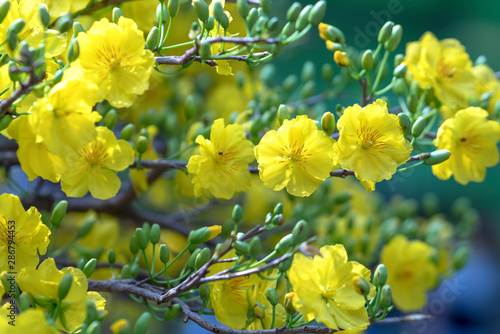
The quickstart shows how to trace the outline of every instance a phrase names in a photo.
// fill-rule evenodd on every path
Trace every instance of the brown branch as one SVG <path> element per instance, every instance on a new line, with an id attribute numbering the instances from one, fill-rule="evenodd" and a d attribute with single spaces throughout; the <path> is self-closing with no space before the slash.
<path id="1" fill-rule="evenodd" d="M 184 65 L 194 58 L 193 57 L 189 58 L 183 58 L 183 56 L 167 56 L 163 57 L 154 57 L 158 65 Z M 228 56 L 221 55 L 216 57 L 218 58 L 211 60 L 205 60 L 204 63 L 210 66 L 218 66 L 216 60 L 224 60 L 245 61 L 249 60 L 247 55 L 236 56 L 232 56 L 228 55 Z M 270 54 L 267 52 L 261 52 L 259 53 L 254 53 L 250 56 L 255 57 L 264 57 Z M 203 62 L 200 56 L 195 56 L 194 61 L 201 63 Z"/>
<path id="2" fill-rule="evenodd" d="M 247 0 L 247 2 L 251 5 L 260 5 L 260 0 Z M 226 0 L 226 2 L 230 2 L 234 3 L 238 0 Z"/>

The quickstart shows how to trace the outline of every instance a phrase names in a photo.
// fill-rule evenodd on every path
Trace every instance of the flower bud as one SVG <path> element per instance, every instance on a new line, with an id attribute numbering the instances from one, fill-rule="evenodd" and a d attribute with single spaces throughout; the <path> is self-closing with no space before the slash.
<path id="1" fill-rule="evenodd" d="M 369 284 L 365 278 L 361 276 L 357 275 L 358 276 L 353 277 L 352 281 L 355 291 L 361 295 L 367 296 L 368 295 L 370 291 L 370 287 Z"/>
<path id="2" fill-rule="evenodd" d="M 66 297 L 69 292 L 70 289 L 73 282 L 73 276 L 69 274 L 65 274 L 63 278 L 61 280 L 58 285 L 57 294 L 59 300 L 61 301 Z"/>
<path id="3" fill-rule="evenodd" d="M 237 240 L 232 243 L 232 247 L 233 247 L 237 255 L 246 255 L 250 253 L 249 244 L 243 241 L 242 241 Z"/>
<path id="4" fill-rule="evenodd" d="M 104 117 L 103 123 L 109 130 L 113 130 L 113 129 L 116 124 L 117 120 L 117 114 L 116 109 L 113 108 L 109 110 Z"/>
<path id="5" fill-rule="evenodd" d="M 159 36 L 159 31 L 158 27 L 154 26 L 150 31 L 147 37 L 146 41 L 145 48 L 152 51 L 156 48 L 158 42 Z"/>
<path id="6" fill-rule="evenodd" d="M 249 29 L 252 29 L 255 24 L 259 18 L 258 10 L 256 8 L 252 8 L 246 18 L 247 26 L 248 24 Z"/>
<path id="7" fill-rule="evenodd" d="M 256 258 L 259 254 L 261 250 L 261 241 L 259 237 L 257 236 L 253 238 L 252 239 L 249 244 L 249 252 L 248 252 L 251 256 L 252 258 Z"/>
<path id="8" fill-rule="evenodd" d="M 291 36 L 295 31 L 295 25 L 291 22 L 287 22 L 283 28 L 281 33 L 283 38 L 285 38 Z"/>
<path id="9" fill-rule="evenodd" d="M 171 320 L 177 317 L 179 314 L 181 310 L 181 305 L 177 304 L 174 304 L 166 310 L 164 316 L 164 320 Z"/>
<path id="10" fill-rule="evenodd" d="M 283 124 L 284 120 L 289 119 L 290 119 L 290 114 L 288 109 L 286 105 L 285 104 L 281 104 L 278 109 L 277 113 L 278 119 L 280 124 Z"/>
<path id="11" fill-rule="evenodd" d="M 308 231 L 308 224 L 305 220 L 301 220 L 296 223 L 296 224 L 292 232 L 291 243 L 293 245 L 297 245 L 303 242 L 307 239 Z"/>
<path id="12" fill-rule="evenodd" d="M 19 18 L 15 20 L 9 25 L 8 30 L 10 30 L 17 35 L 18 34 L 22 31 L 26 24 L 26 23 L 23 19 Z"/>
<path id="13" fill-rule="evenodd" d="M 414 91 L 410 91 L 409 95 L 408 93 L 407 101 L 408 109 L 413 113 L 415 113 L 416 112 L 419 101 L 419 97 L 418 96 Z"/>
<path id="14" fill-rule="evenodd" d="M 120 8 L 116 7 L 114 7 L 112 11 L 112 22 L 116 24 L 118 24 L 118 22 L 119 18 L 123 16 L 122 12 L 121 12 Z M 168 1 L 170 2 L 172 0 Z"/>
<path id="15" fill-rule="evenodd" d="M 387 21 L 382 27 L 379 32 L 377 41 L 380 43 L 384 43 L 388 41 L 392 34 L 393 28 L 395 24 L 391 21 Z"/>
<path id="16" fill-rule="evenodd" d="M 297 19 L 302 9 L 302 7 L 301 3 L 297 2 L 294 2 L 289 8 L 286 15 L 286 20 L 290 22 L 295 22 Z"/>
<path id="17" fill-rule="evenodd" d="M 275 289 L 273 287 L 269 287 L 266 292 L 266 296 L 268 300 L 272 306 L 276 306 L 279 302 L 279 298 L 277 293 Z"/>
<path id="18" fill-rule="evenodd" d="M 185 113 L 186 117 L 188 120 L 193 118 L 196 115 L 197 111 L 197 103 L 194 95 L 190 95 L 186 98 L 185 105 Z"/>
<path id="19" fill-rule="evenodd" d="M 152 244 L 156 244 L 159 242 L 161 235 L 161 229 L 159 225 L 157 224 L 153 224 L 150 231 L 149 239 Z"/>
<path id="20" fill-rule="evenodd" d="M 423 160 L 425 165 L 430 166 L 435 165 L 441 163 L 445 161 L 450 157 L 451 153 L 449 150 L 445 149 L 441 149 L 433 152 L 431 152 L 429 157 Z"/>
<path id="21" fill-rule="evenodd" d="M 282 256 L 292 248 L 292 234 L 289 234 L 285 236 L 276 244 L 275 248 L 276 254 L 278 256 Z"/>
<path id="22" fill-rule="evenodd" d="M 382 309 L 386 309 L 390 307 L 392 303 L 392 290 L 390 286 L 388 285 L 384 285 L 381 291 L 380 306 Z"/>
<path id="23" fill-rule="evenodd" d="M 136 148 L 137 152 L 141 155 L 145 153 L 149 145 L 149 140 L 147 137 L 143 136 L 139 136 L 137 139 L 136 144 Z"/>
<path id="24" fill-rule="evenodd" d="M 81 226 L 80 225 L 77 231 L 77 238 L 82 238 L 88 234 L 92 229 L 93 228 L 96 221 L 95 217 L 91 216 L 93 217 L 89 217 Z"/>
<path id="25" fill-rule="evenodd" d="M 73 26 L 72 24 L 73 30 L 73 37 L 75 37 L 76 38 L 80 32 L 86 32 L 81 24 L 82 23 L 77 22 L 73 22 Z"/>
<path id="26" fill-rule="evenodd" d="M 195 270 L 199 270 L 202 266 L 209 262 L 211 258 L 211 253 L 209 248 L 205 247 L 197 254 L 195 261 Z"/>
<path id="27" fill-rule="evenodd" d="M 337 65 L 341 67 L 345 67 L 349 65 L 349 60 L 344 52 L 337 50 L 334 54 L 334 60 Z"/>
<path id="28" fill-rule="evenodd" d="M 407 65 L 404 63 L 402 63 L 398 65 L 393 72 L 393 75 L 398 78 L 404 78 L 406 74 L 407 69 Z"/>
<path id="29" fill-rule="evenodd" d="M 168 14 L 166 6 L 162 3 L 159 3 L 156 9 L 156 15 L 157 21 L 161 24 L 167 23 L 166 22 L 168 18 Z M 193 4 L 194 6 L 194 3 Z"/>
<path id="30" fill-rule="evenodd" d="M 301 90 L 301 97 L 304 99 L 311 97 L 314 93 L 316 89 L 316 84 L 314 80 L 310 80 L 305 83 Z"/>
<path id="31" fill-rule="evenodd" d="M 51 224 L 55 226 L 59 225 L 62 220 L 66 214 L 68 206 L 68 202 L 64 200 L 62 200 L 57 203 L 52 211 L 51 216 Z"/>
<path id="32" fill-rule="evenodd" d="M 306 61 L 303 66 L 301 74 L 301 80 L 305 82 L 311 80 L 313 80 L 315 76 L 315 67 L 313 62 L 311 61 Z"/>
<path id="33" fill-rule="evenodd" d="M 199 253 L 202 250 L 198 248 L 196 248 L 191 254 L 187 262 L 187 267 L 192 270 L 195 270 L 196 258 Z"/>
<path id="34" fill-rule="evenodd" d="M 320 36 L 328 41 L 330 41 L 338 44 L 341 46 L 345 41 L 345 36 L 343 32 L 338 28 L 336 26 L 328 25 L 327 27 Z"/>
<path id="35" fill-rule="evenodd" d="M 7 114 L 0 118 L 0 131 L 1 131 L 7 128 L 10 124 L 13 119 L 12 115 L 8 114 Z"/>
<path id="36" fill-rule="evenodd" d="M 385 265 L 383 264 L 379 264 L 376 269 L 372 280 L 372 283 L 377 286 L 381 287 L 386 283 L 387 279 L 387 270 Z"/>
<path id="37" fill-rule="evenodd" d="M 267 23 L 267 27 L 268 33 L 272 36 L 276 36 L 278 32 L 279 24 L 279 19 L 276 17 L 272 17 Z"/>
<path id="38" fill-rule="evenodd" d="M 195 10 L 196 13 L 200 21 L 204 22 L 208 20 L 209 14 L 209 8 L 205 1 L 203 0 L 193 0 L 192 5 L 194 6 Z"/>
<path id="39" fill-rule="evenodd" d="M 159 257 L 161 262 L 165 264 L 168 263 L 170 257 L 169 250 L 168 246 L 165 244 L 161 244 L 159 250 Z"/>
<path id="40" fill-rule="evenodd" d="M 34 301 L 32 297 L 29 293 L 24 292 L 20 294 L 19 298 L 19 302 L 20 302 L 18 305 L 21 312 L 22 312 L 30 308 L 33 308 L 35 305 Z"/>
<path id="41" fill-rule="evenodd" d="M 261 304 L 257 302 L 254 306 L 254 312 L 255 316 L 259 319 L 264 319 L 265 315 L 265 311 Z"/>
<path id="42" fill-rule="evenodd" d="M 277 267 L 277 269 L 281 272 L 285 272 L 289 270 L 292 264 L 293 260 L 293 258 L 291 257 L 286 260 L 279 263 Z"/>
<path id="43" fill-rule="evenodd" d="M 374 64 L 373 54 L 372 50 L 367 50 L 363 53 L 362 58 L 362 66 L 366 71 L 370 71 L 373 68 Z"/>
<path id="44" fill-rule="evenodd" d="M 284 223 L 284 218 L 282 214 L 279 214 L 272 217 L 271 221 L 271 225 L 276 226 L 282 226 Z"/>
<path id="45" fill-rule="evenodd" d="M 213 8 L 213 14 L 216 21 L 220 24 L 223 29 L 227 29 L 229 25 L 229 20 L 220 2 L 215 2 Z"/>
<path id="46" fill-rule="evenodd" d="M 282 203 L 278 203 L 273 210 L 273 214 L 276 215 L 283 214 L 283 207 Z"/>
<path id="47" fill-rule="evenodd" d="M 120 133 L 120 137 L 119 138 L 127 141 L 130 139 L 135 131 L 135 125 L 131 123 L 130 123 L 123 127 Z"/>
<path id="48" fill-rule="evenodd" d="M 287 313 L 291 314 L 295 314 L 296 312 L 296 311 L 293 305 L 293 299 L 295 296 L 295 292 L 288 292 L 284 297 L 284 306 Z"/>
<path id="49" fill-rule="evenodd" d="M 389 51 L 394 51 L 398 46 L 401 40 L 402 36 L 402 29 L 401 25 L 396 25 L 392 28 L 392 32 L 390 37 L 384 44 L 385 49 Z"/>
<path id="50" fill-rule="evenodd" d="M 173 18 L 174 17 L 178 14 L 180 5 L 180 1 L 178 0 L 169 0 L 167 6 L 169 15 Z"/>
<path id="51" fill-rule="evenodd" d="M 311 4 L 306 6 L 301 10 L 301 11 L 296 22 L 295 23 L 295 27 L 297 31 L 301 31 L 309 24 L 308 17 L 309 19 L 309 15 L 313 6 Z"/>
<path id="52" fill-rule="evenodd" d="M 245 19 L 248 16 L 250 9 L 249 5 L 247 0 L 237 0 L 237 9 L 240 16 Z"/>
<path id="53" fill-rule="evenodd" d="M 191 231 L 188 237 L 188 243 L 197 244 L 195 245 L 200 244 L 205 242 L 209 240 L 210 239 L 211 231 L 208 227 L 203 227 L 196 230 L 192 231 Z"/>
<path id="54" fill-rule="evenodd" d="M 95 258 L 91 258 L 86 264 L 82 270 L 86 277 L 89 278 L 94 272 L 96 268 L 97 263 L 97 259 Z"/>
<path id="55" fill-rule="evenodd" d="M 405 79 L 401 78 L 396 78 L 394 81 L 392 88 L 395 94 L 398 95 L 403 95 L 406 91 L 407 90 L 406 83 Z"/>
<path id="56" fill-rule="evenodd" d="M 414 123 L 412 127 L 411 133 L 413 137 L 419 137 L 422 133 L 425 128 L 426 124 L 426 120 L 421 115 Z"/>
<path id="57" fill-rule="evenodd" d="M 258 9 L 262 9 L 263 13 L 267 14 L 265 15 L 269 15 L 269 14 L 271 10 L 271 0 L 260 0 L 260 8 Z"/>
<path id="58" fill-rule="evenodd" d="M 326 12 L 326 1 L 322 0 L 316 3 L 312 8 L 309 14 L 308 19 L 309 23 L 313 25 L 317 25 L 322 21 L 325 16 Z"/>
<path id="59" fill-rule="evenodd" d="M 334 115 L 330 112 L 325 112 L 322 117 L 321 120 L 321 126 L 323 131 L 329 136 L 335 131 L 335 119 Z"/>
<path id="60" fill-rule="evenodd" d="M 214 29 L 215 25 L 215 20 L 213 16 L 211 14 L 207 20 L 205 27 L 207 31 L 210 31 Z"/>
<path id="61" fill-rule="evenodd" d="M 411 121 L 409 117 L 406 113 L 403 112 L 398 114 L 399 122 L 400 125 L 403 131 L 403 133 L 405 136 L 409 135 L 411 131 L 412 125 Z"/>
<path id="62" fill-rule="evenodd" d="M 144 250 L 147 248 L 148 242 L 148 238 L 146 234 L 142 228 L 136 228 L 135 234 L 137 242 L 138 248 L 142 250 Z"/>
<path id="63" fill-rule="evenodd" d="M 0 23 L 2 23 L 9 11 L 10 7 L 10 1 L 2 0 L 0 2 Z"/>
<path id="64" fill-rule="evenodd" d="M 114 250 L 113 249 L 109 249 L 107 255 L 108 262 L 112 265 L 115 263 L 116 259 L 116 254 Z"/>
<path id="65" fill-rule="evenodd" d="M 203 283 L 199 288 L 199 294 L 200 298 L 204 301 L 208 301 L 210 297 L 210 284 L 208 283 Z"/>
<path id="66" fill-rule="evenodd" d="M 242 222 L 241 221 L 243 217 L 243 212 L 241 206 L 238 204 L 236 204 L 233 209 L 232 214 L 232 220 L 236 223 Z"/>
<path id="67" fill-rule="evenodd" d="M 142 334 L 146 333 L 150 323 L 151 318 L 151 314 L 148 312 L 144 312 L 138 319 L 135 324 L 133 330 L 133 334 Z"/>
<path id="68" fill-rule="evenodd" d="M 42 25 L 46 28 L 49 26 L 50 22 L 50 17 L 47 5 L 45 4 L 39 4 L 38 9 L 39 7 L 39 12 L 40 18 Z"/>
<path id="69" fill-rule="evenodd" d="M 66 32 L 69 30 L 73 23 L 72 18 L 72 14 L 68 13 L 59 17 L 55 23 L 55 28 L 62 33 Z"/>
<path id="70" fill-rule="evenodd" d="M 209 43 L 203 42 L 201 44 L 200 42 L 199 52 L 199 56 L 200 56 L 202 60 L 207 60 L 210 58 L 211 54 L 211 49 Z"/>
<path id="71" fill-rule="evenodd" d="M 452 261 L 453 269 L 457 271 L 462 269 L 466 264 L 469 258 L 470 252 L 469 247 L 464 245 L 458 248 L 453 255 Z"/>

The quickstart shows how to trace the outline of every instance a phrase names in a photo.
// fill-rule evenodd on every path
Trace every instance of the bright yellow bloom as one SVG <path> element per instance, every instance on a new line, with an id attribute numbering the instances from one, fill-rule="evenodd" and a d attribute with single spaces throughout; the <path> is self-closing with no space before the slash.
<path id="1" fill-rule="evenodd" d="M 255 155 L 259 164 L 260 177 L 266 186 L 276 191 L 282 190 L 285 186 L 291 195 L 303 197 L 311 195 L 330 174 L 333 168 L 333 152 L 332 147 L 333 141 L 322 131 L 318 130 L 312 119 L 304 115 L 291 120 L 285 120 L 283 124 L 277 131 L 273 130 L 267 132 L 255 148 Z"/>
<path id="2" fill-rule="evenodd" d="M 133 163 L 134 159 L 134 152 L 129 143 L 124 140 L 117 140 L 113 132 L 104 127 L 96 127 L 97 136 L 94 140 L 81 147 L 69 157 L 61 173 L 61 185 L 62 189 L 68 196 L 75 197 L 83 197 L 89 190 L 93 197 L 101 199 L 105 199 L 113 197 L 119 190 L 121 183 L 116 173 L 117 172 L 125 169 Z"/>
<path id="3" fill-rule="evenodd" d="M 20 334 L 31 333 L 36 330 L 36 334 L 56 334 L 61 333 L 56 328 L 47 323 L 47 320 L 43 311 L 39 309 L 28 309 L 20 314 L 15 315 L 15 320 L 8 317 L 11 315 L 10 310 L 6 309 L 12 304 L 6 303 L 0 308 L 0 315 L 3 321 L 0 322 L 0 332 L 3 334 Z M 8 323 L 13 320 L 12 324 Z"/>
<path id="4" fill-rule="evenodd" d="M 42 223 L 40 214 L 35 207 L 31 207 L 28 211 L 25 211 L 18 197 L 14 195 L 5 193 L 0 196 L 0 271 L 17 272 L 24 268 L 35 268 L 39 262 L 38 254 L 42 255 L 46 252 L 49 241 L 50 232 L 47 226 Z"/>
<path id="5" fill-rule="evenodd" d="M 401 235 L 396 235 L 383 249 L 381 255 L 381 262 L 387 267 L 388 277 L 387 284 L 391 286 L 393 295 L 393 301 L 397 308 L 404 312 L 414 311 L 423 307 L 426 303 L 426 295 L 427 291 L 435 286 L 437 277 L 437 266 L 430 260 L 435 250 L 425 243 L 418 240 L 410 241 L 405 237 Z"/>
<path id="6" fill-rule="evenodd" d="M 345 67 L 349 65 L 350 62 L 345 53 L 346 52 L 344 52 L 337 50 L 334 54 L 334 60 L 337 65 L 341 67 Z"/>
<path id="7" fill-rule="evenodd" d="M 472 64 L 464 48 L 457 39 L 446 39 L 438 41 L 432 33 L 426 32 L 418 42 L 408 43 L 406 50 L 405 62 L 408 67 L 409 72 L 409 76 L 416 80 L 422 89 L 433 88 L 434 94 L 442 103 L 455 110 L 468 106 L 467 99 L 468 95 L 474 95 L 476 88 L 475 78 L 471 70 Z"/>
<path id="8" fill-rule="evenodd" d="M 254 145 L 250 141 L 246 139 L 245 133 L 242 126 L 237 124 L 231 124 L 225 127 L 223 118 L 215 120 L 211 129 L 210 140 L 206 139 L 200 135 L 196 138 L 196 143 L 200 145 L 200 155 L 194 155 L 190 157 L 187 167 L 189 173 L 194 174 L 193 180 L 195 196 L 199 196 L 209 193 L 218 198 L 230 199 L 236 192 L 248 190 L 250 186 L 251 176 L 248 170 L 248 164 L 254 160 L 253 149 Z"/>
<path id="9" fill-rule="evenodd" d="M 266 296 L 267 289 L 271 287 L 275 288 L 277 280 L 266 280 L 261 278 L 256 274 L 235 278 L 228 280 L 222 280 L 209 283 L 210 287 L 212 304 L 217 320 L 232 328 L 237 329 L 257 330 L 263 329 L 259 319 L 252 314 L 255 303 L 260 303 L 264 309 L 264 315 L 263 322 L 267 329 L 269 329 L 272 321 L 272 308 Z M 283 305 L 279 304 L 276 307 L 275 321 L 274 326 L 279 327 L 284 326 L 286 313 Z M 214 274 L 226 269 L 231 268 L 235 263 L 225 263 L 217 264 L 210 267 L 210 273 Z M 273 277 L 279 272 L 275 268 L 269 275 L 263 274 L 264 276 Z M 222 258 L 230 258 L 235 257 L 234 251 L 232 251 Z"/>
<path id="10" fill-rule="evenodd" d="M 89 300 L 94 301 L 98 309 L 104 308 L 104 300 L 97 292 L 87 292 L 88 286 L 87 278 L 81 270 L 73 267 L 67 267 L 60 270 L 57 269 L 54 259 L 48 258 L 41 263 L 38 269 L 32 268 L 24 268 L 18 275 L 17 282 L 20 288 L 23 292 L 27 292 L 33 295 L 35 299 L 40 296 L 53 300 L 53 305 L 46 308 L 49 310 L 57 305 L 58 297 L 58 289 L 59 283 L 66 274 L 72 275 L 73 279 L 71 286 L 67 295 L 62 302 L 64 303 L 63 310 L 67 325 L 66 330 L 70 332 L 81 326 L 86 316 L 87 303 Z M 65 329 L 59 318 L 56 323 L 58 328 Z"/>
<path id="11" fill-rule="evenodd" d="M 131 106 L 137 96 L 142 94 L 149 88 L 149 80 L 154 64 L 154 58 L 152 52 L 144 49 L 145 42 L 143 34 L 132 20 L 120 16 L 118 24 L 111 23 L 105 18 L 93 24 L 91 28 L 85 33 L 80 33 L 77 38 L 80 45 L 80 56 L 70 67 L 68 76 L 78 76 L 81 68 L 86 79 L 96 84 L 99 89 L 98 101 L 105 99 L 112 105 L 118 108 Z"/>
<path id="12" fill-rule="evenodd" d="M 304 321 L 316 320 L 333 329 L 358 329 L 365 328 L 370 324 L 365 306 L 365 298 L 356 292 L 351 280 L 358 275 L 370 282 L 370 270 L 355 261 L 348 261 L 347 254 L 343 245 L 338 244 L 333 246 L 325 246 L 320 249 L 322 256 L 316 256 L 312 259 L 302 254 L 296 253 L 288 275 L 295 293 L 293 304 L 296 310 L 304 316 Z M 370 284 L 370 292 L 367 298 L 371 299 L 375 294 L 375 287 Z"/>
<path id="13" fill-rule="evenodd" d="M 378 182 L 392 177 L 398 166 L 404 163 L 409 159 L 412 147 L 404 136 L 396 115 L 389 114 L 385 102 L 380 99 L 362 109 L 358 104 L 345 109 L 337 124 L 339 131 L 339 140 L 334 146 L 336 157 L 342 168 L 354 170 L 356 176 L 360 181 Z"/>
<path id="14" fill-rule="evenodd" d="M 448 149 L 451 153 L 450 158 L 444 162 L 440 164 L 432 166 L 433 173 L 440 179 L 449 179 L 452 174 L 455 180 L 464 185 L 470 181 L 481 182 L 485 179 L 486 168 L 496 165 L 499 160 L 499 154 L 496 144 L 500 138 L 500 123 L 493 121 L 487 119 L 488 115 L 487 111 L 476 107 L 469 107 L 469 108 L 458 111 L 453 118 L 448 119 L 440 126 L 435 143 L 438 149 Z"/>

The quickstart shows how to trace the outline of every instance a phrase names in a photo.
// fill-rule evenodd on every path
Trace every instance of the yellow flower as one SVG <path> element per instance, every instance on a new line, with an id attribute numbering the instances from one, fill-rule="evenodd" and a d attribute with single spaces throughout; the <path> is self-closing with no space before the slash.
<path id="1" fill-rule="evenodd" d="M 96 127 L 97 136 L 94 140 L 81 147 L 69 157 L 61 173 L 61 185 L 62 189 L 68 196 L 75 197 L 82 197 L 89 191 L 95 198 L 104 199 L 113 197 L 119 190 L 121 183 L 115 172 L 124 170 L 134 162 L 134 152 L 129 143 L 124 140 L 117 140 L 113 132 L 104 127 Z"/>
<path id="2" fill-rule="evenodd" d="M 325 246 L 320 249 L 322 256 L 316 256 L 312 259 L 301 254 L 295 254 L 293 262 L 288 275 L 295 292 L 293 303 L 296 310 L 304 317 L 304 321 L 316 320 L 333 329 L 356 329 L 365 328 L 370 324 L 365 306 L 365 298 L 356 292 L 351 280 L 359 275 L 370 281 L 370 271 L 362 265 L 353 261 L 347 261 L 347 255 L 343 245 L 338 244 L 333 246 Z M 367 298 L 371 299 L 375 294 L 375 287 L 370 284 L 370 292 Z"/>
<path id="3" fill-rule="evenodd" d="M 77 38 L 80 45 L 80 56 L 70 67 L 68 76 L 79 76 L 80 69 L 83 69 L 84 77 L 97 85 L 99 89 L 98 101 L 105 99 L 112 105 L 118 108 L 131 106 L 137 96 L 142 94 L 149 86 L 149 80 L 154 64 L 154 58 L 152 52 L 144 49 L 145 42 L 143 34 L 132 20 L 120 16 L 118 24 L 111 23 L 105 18 L 93 24 L 91 28 L 85 33 L 80 33 Z"/>
<path id="4" fill-rule="evenodd" d="M 273 130 L 267 132 L 255 148 L 255 155 L 259 164 L 260 177 L 266 186 L 278 192 L 286 186 L 288 193 L 302 197 L 311 195 L 330 174 L 333 168 L 333 152 L 332 147 L 333 141 L 322 131 L 318 130 L 313 121 L 303 114 L 292 120 L 285 120 L 283 124 L 277 131 Z"/>
<path id="5" fill-rule="evenodd" d="M 252 314 L 255 303 L 260 303 L 264 309 L 264 315 L 263 322 L 267 329 L 269 329 L 272 321 L 272 308 L 266 296 L 267 289 L 271 287 L 275 288 L 277 280 L 266 280 L 261 278 L 256 274 L 251 274 L 253 275 L 234 278 L 229 280 L 222 280 L 209 283 L 210 287 L 212 304 L 217 320 L 232 328 L 237 329 L 257 330 L 263 329 L 260 321 L 256 316 Z M 284 326 L 286 313 L 283 305 L 279 304 L 276 307 L 275 321 L 274 326 L 279 327 Z M 232 267 L 235 263 L 229 262 L 217 264 L 210 267 L 210 272 L 213 274 Z M 233 250 L 222 258 L 224 259 L 236 257 Z M 273 277 L 277 275 L 278 270 L 274 269 L 269 275 L 260 274 L 264 276 Z"/>
<path id="6" fill-rule="evenodd" d="M 349 60 L 344 52 L 337 50 L 334 54 L 334 60 L 337 65 L 341 67 L 345 67 L 349 65 Z"/>
<path id="7" fill-rule="evenodd" d="M 1 256 L 0 267 L 0 271 L 17 272 L 24 268 L 33 268 L 37 266 L 39 262 L 38 254 L 42 255 L 46 252 L 49 241 L 50 232 L 47 226 L 42 223 L 40 214 L 35 207 L 31 207 L 28 211 L 25 211 L 18 197 L 14 195 L 5 193 L 0 196 L 0 252 Z"/>
<path id="8" fill-rule="evenodd" d="M 426 32 L 418 42 L 408 43 L 406 50 L 405 62 L 408 67 L 410 77 L 416 80 L 422 89 L 433 88 L 434 94 L 442 103 L 455 110 L 466 107 L 468 104 L 467 99 L 468 95 L 474 95 L 476 88 L 475 78 L 471 70 L 472 64 L 463 46 L 456 39 L 447 39 L 438 41 L 432 33 Z"/>
<path id="9" fill-rule="evenodd" d="M 210 140 L 205 139 L 201 134 L 196 139 L 196 143 L 200 145 L 200 155 L 194 155 L 190 157 L 187 167 L 189 173 L 194 174 L 193 180 L 195 195 L 200 196 L 204 194 L 209 193 L 218 198 L 230 199 L 236 192 L 248 190 L 250 186 L 251 176 L 248 170 L 248 164 L 254 160 L 253 149 L 253 144 L 246 137 L 242 125 L 233 124 L 224 127 L 224 121 L 222 118 L 215 121 L 211 129 Z"/>
<path id="10" fill-rule="evenodd" d="M 72 276 L 73 280 L 67 296 L 62 300 L 64 307 L 62 308 L 66 322 L 67 328 L 61 323 L 59 318 L 56 323 L 57 327 L 71 332 L 81 326 L 86 317 L 87 301 L 94 301 L 98 309 L 103 309 L 104 305 L 104 300 L 97 292 L 87 292 L 88 286 L 87 278 L 81 270 L 71 267 L 67 267 L 60 270 L 57 269 L 54 259 L 48 258 L 41 263 L 38 269 L 32 268 L 26 268 L 20 271 L 17 280 L 18 285 L 22 291 L 30 293 L 35 299 L 43 297 L 48 306 L 45 309 L 49 311 L 56 307 L 58 299 L 58 286 L 63 277 L 67 274 Z M 52 302 L 47 301 L 47 299 L 52 300 Z"/>
<path id="11" fill-rule="evenodd" d="M 396 115 L 389 114 L 385 102 L 380 99 L 362 109 L 358 104 L 346 109 L 337 124 L 339 131 L 339 140 L 334 146 L 336 157 L 342 168 L 354 170 L 356 176 L 360 181 L 377 182 L 391 178 L 398 166 L 406 162 L 409 158 L 412 148 L 410 144 L 405 138 Z"/>
<path id="12" fill-rule="evenodd" d="M 436 265 L 430 259 L 435 250 L 425 243 L 418 240 L 410 241 L 405 237 L 401 235 L 396 235 L 383 249 L 381 255 L 381 262 L 387 267 L 388 277 L 387 284 L 391 286 L 393 294 L 393 301 L 397 308 L 404 312 L 414 311 L 423 307 L 426 303 L 426 295 L 427 291 L 436 285 L 437 271 Z"/>
<path id="13" fill-rule="evenodd" d="M 12 314 L 8 308 L 12 304 L 6 303 L 0 308 L 0 314 L 3 321 L 0 322 L 0 332 L 3 334 L 20 334 L 31 333 L 36 330 L 36 334 L 56 334 L 61 333 L 56 328 L 47 323 L 47 320 L 43 311 L 39 309 L 28 309 L 20 314 L 15 315 L 15 320 L 8 317 Z M 12 324 L 8 323 L 13 320 Z"/>
<path id="14" fill-rule="evenodd" d="M 487 120 L 488 114 L 485 110 L 475 107 L 470 107 L 465 109 L 458 111 L 454 117 L 447 120 L 440 126 L 435 143 L 438 149 L 448 149 L 451 153 L 450 158 L 444 162 L 440 164 L 432 166 L 433 173 L 440 179 L 449 179 L 452 174 L 456 181 L 464 185 L 470 181 L 481 182 L 485 179 L 486 168 L 496 165 L 499 160 L 499 154 L 496 144 L 500 138 L 500 124 L 495 121 Z"/>

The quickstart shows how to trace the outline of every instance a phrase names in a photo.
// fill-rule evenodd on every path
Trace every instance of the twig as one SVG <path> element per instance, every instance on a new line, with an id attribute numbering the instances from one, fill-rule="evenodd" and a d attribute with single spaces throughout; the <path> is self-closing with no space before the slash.
<path id="1" fill-rule="evenodd" d="M 192 58 L 187 59 L 182 56 L 167 56 L 163 57 L 154 57 L 158 65 L 183 65 L 190 61 Z M 207 65 L 212 66 L 218 66 L 217 60 L 228 60 L 243 61 L 247 61 L 248 59 L 247 55 L 233 56 L 225 56 L 221 55 L 223 56 L 218 56 L 216 60 L 207 60 L 204 61 Z M 253 53 L 251 57 L 264 57 L 270 54 L 267 52 L 262 52 L 258 53 Z M 202 63 L 202 58 L 199 56 L 195 56 L 194 61 Z"/>
<path id="2" fill-rule="evenodd" d="M 260 0 L 247 0 L 247 2 L 251 5 L 260 5 Z M 238 0 L 226 0 L 226 2 L 233 2 L 233 3 L 237 1 Z"/>

